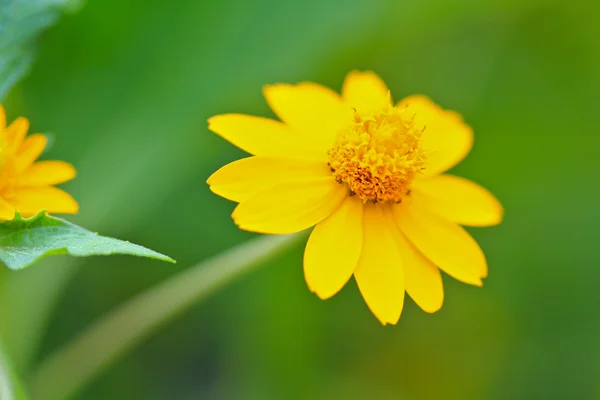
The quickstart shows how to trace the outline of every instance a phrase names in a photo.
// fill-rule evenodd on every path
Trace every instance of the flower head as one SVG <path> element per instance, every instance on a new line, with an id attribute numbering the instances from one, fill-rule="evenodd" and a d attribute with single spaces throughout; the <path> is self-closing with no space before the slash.
<path id="1" fill-rule="evenodd" d="M 444 295 L 440 270 L 465 283 L 480 286 L 487 275 L 486 259 L 478 244 L 460 225 L 488 226 L 500 223 L 503 213 L 501 205 L 487 190 L 467 180 L 444 173 L 464 158 L 472 146 L 472 131 L 457 113 L 442 109 L 424 96 L 411 96 L 393 105 L 389 89 L 378 76 L 370 72 L 351 72 L 345 80 L 341 96 L 325 87 L 310 83 L 294 85 L 280 84 L 265 87 L 264 96 L 281 121 L 238 114 L 219 115 L 209 119 L 209 128 L 253 156 L 225 165 L 208 179 L 212 192 L 239 203 L 233 214 L 234 221 L 242 229 L 263 233 L 280 234 L 297 232 L 314 226 L 306 247 L 304 259 L 305 278 L 310 289 L 323 299 L 334 296 L 353 275 L 368 306 L 383 324 L 395 324 L 400 318 L 406 291 L 425 312 L 435 312 L 441 308 Z"/>
<path id="2" fill-rule="evenodd" d="M 0 220 L 9 220 L 14 218 L 15 212 L 19 212 L 23 217 L 31 216 L 45 210 L 51 213 L 59 213 L 72 214 L 78 212 L 78 204 L 69 194 L 53 186 L 73 179 L 76 174 L 75 169 L 70 164 L 60 161 L 36 161 L 46 147 L 47 139 L 43 134 L 34 134 L 26 137 L 29 126 L 29 122 L 26 118 L 20 117 L 7 126 L 4 108 L 0 104 Z"/>

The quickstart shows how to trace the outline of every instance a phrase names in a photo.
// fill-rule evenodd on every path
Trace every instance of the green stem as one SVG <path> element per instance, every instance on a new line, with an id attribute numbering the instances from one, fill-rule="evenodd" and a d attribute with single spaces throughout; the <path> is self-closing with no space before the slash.
<path id="1" fill-rule="evenodd" d="M 249 241 L 196 265 L 144 292 L 143 292 L 100 319 L 72 341 L 57 351 L 42 363 L 32 378 L 30 387 L 32 399 L 57 400 L 69 398 L 118 358 L 162 324 L 176 316 L 193 304 L 203 299 L 228 283 L 290 247 L 291 247 L 303 234 L 280 236 L 263 236 Z"/>
<path id="2" fill-rule="evenodd" d="M 24 400 L 26 397 L 19 382 L 1 343 L 0 344 L 0 400 Z"/>

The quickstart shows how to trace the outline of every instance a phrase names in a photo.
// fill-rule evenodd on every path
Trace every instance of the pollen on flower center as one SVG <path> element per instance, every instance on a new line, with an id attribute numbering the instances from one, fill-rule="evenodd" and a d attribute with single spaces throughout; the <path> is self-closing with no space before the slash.
<path id="1" fill-rule="evenodd" d="M 355 112 L 354 123 L 338 132 L 334 147 L 328 152 L 331 171 L 338 183 L 347 185 L 351 195 L 356 195 L 365 202 L 381 203 L 389 201 L 400 202 L 409 192 L 409 187 L 415 176 L 425 168 L 426 154 L 420 146 L 421 130 L 414 127 L 411 119 L 408 120 L 402 109 L 390 108 L 369 116 L 361 116 Z"/>

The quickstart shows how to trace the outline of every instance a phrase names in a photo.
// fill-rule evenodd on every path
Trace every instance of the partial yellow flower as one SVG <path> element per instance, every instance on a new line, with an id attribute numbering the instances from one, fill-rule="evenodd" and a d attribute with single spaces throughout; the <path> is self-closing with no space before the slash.
<path id="1" fill-rule="evenodd" d="M 72 214 L 78 212 L 78 204 L 69 194 L 53 186 L 75 178 L 76 172 L 72 165 L 61 161 L 36 161 L 43 151 L 47 144 L 47 138 L 41 134 L 33 134 L 26 137 L 30 122 L 25 118 L 19 117 L 7 127 L 4 108 L 0 104 L 0 220 L 10 220 L 14 218 L 16 211 L 25 217 L 32 216 L 44 210 L 51 213 Z"/>
<path id="2" fill-rule="evenodd" d="M 333 296 L 354 276 L 368 307 L 383 324 L 396 324 L 400 317 L 406 291 L 423 310 L 431 313 L 441 309 L 444 295 L 440 270 L 460 281 L 480 287 L 487 274 L 486 259 L 478 244 L 460 225 L 487 226 L 499 224 L 503 213 L 502 206 L 486 189 L 465 179 L 443 173 L 465 158 L 473 145 L 472 131 L 455 112 L 444 110 L 424 96 L 411 96 L 394 105 L 386 84 L 373 72 L 351 72 L 344 82 L 341 96 L 326 87 L 311 83 L 270 85 L 263 90 L 266 100 L 281 121 L 238 114 L 218 115 L 209 120 L 209 129 L 254 156 L 236 161 L 221 168 L 207 181 L 214 193 L 239 203 L 232 217 L 240 228 L 261 233 L 282 234 L 297 232 L 315 226 L 307 244 L 304 260 L 305 277 L 309 288 L 324 300 Z"/>

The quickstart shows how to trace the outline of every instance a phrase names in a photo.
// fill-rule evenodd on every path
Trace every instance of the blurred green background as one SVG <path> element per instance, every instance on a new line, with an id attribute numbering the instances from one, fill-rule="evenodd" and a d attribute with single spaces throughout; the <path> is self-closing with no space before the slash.
<path id="1" fill-rule="evenodd" d="M 414 93 L 426 93 L 445 107 L 460 111 L 476 131 L 476 144 L 470 156 L 453 171 L 487 186 L 500 198 L 506 209 L 505 222 L 497 228 L 471 230 L 488 257 L 491 272 L 483 288 L 473 288 L 445 278 L 446 300 L 442 311 L 428 316 L 409 300 L 398 326 L 383 328 L 368 310 L 353 282 L 331 300 L 322 302 L 305 287 L 301 265 L 302 247 L 236 282 L 153 334 L 75 398 L 89 399 L 600 399 L 600 299 L 599 208 L 600 44 L 599 3 L 532 0 L 513 1 L 279 0 L 164 1 L 148 0 L 94 0 L 42 36 L 34 69 L 6 100 L 9 116 L 28 115 L 34 130 L 51 133 L 56 140 L 46 157 L 73 161 L 80 174 L 67 188 L 81 203 L 81 213 L 70 220 L 107 235 L 138 242 L 177 258 L 177 266 L 127 257 L 74 260 L 62 257 L 49 259 L 21 273 L 0 269 L 0 331 L 19 370 L 26 375 L 36 363 L 108 310 L 192 264 L 253 236 L 238 230 L 229 217 L 234 205 L 210 193 L 204 180 L 215 170 L 243 153 L 206 130 L 206 118 L 217 113 L 234 112 L 272 116 L 260 94 L 263 83 L 313 81 L 339 89 L 345 74 L 352 69 L 373 69 L 385 79 L 396 99 Z"/>

